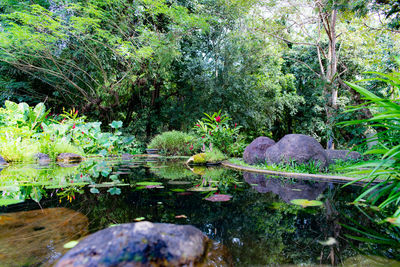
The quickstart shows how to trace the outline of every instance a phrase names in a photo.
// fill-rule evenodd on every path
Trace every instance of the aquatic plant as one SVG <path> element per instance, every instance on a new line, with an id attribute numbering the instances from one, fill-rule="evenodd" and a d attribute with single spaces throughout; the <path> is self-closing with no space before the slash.
<path id="1" fill-rule="evenodd" d="M 102 155 L 111 154 L 117 154 L 125 152 L 132 153 L 138 153 L 138 144 L 134 136 L 122 135 L 122 122 L 118 121 L 114 121 L 109 125 L 113 132 L 103 132 L 100 127 L 102 122 L 86 122 L 86 117 L 79 115 L 77 110 L 64 111 L 62 114 L 49 116 L 49 110 L 46 111 L 44 104 L 40 103 L 33 107 L 28 106 L 26 103 L 16 103 L 9 101 L 5 101 L 5 108 L 0 108 L 0 153 L 8 162 L 19 161 L 25 161 L 32 160 L 35 154 L 39 152 L 49 154 L 50 158 L 54 158 L 60 153 L 64 153 L 68 152 L 82 155 L 87 154 L 98 154 Z"/>

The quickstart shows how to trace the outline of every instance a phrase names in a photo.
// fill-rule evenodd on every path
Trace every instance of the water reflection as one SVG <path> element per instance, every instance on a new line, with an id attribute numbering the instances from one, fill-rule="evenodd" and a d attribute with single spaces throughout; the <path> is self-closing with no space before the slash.
<path id="1" fill-rule="evenodd" d="M 319 195 L 323 193 L 328 186 L 328 183 L 321 183 L 306 181 L 298 181 L 294 182 L 286 178 L 278 177 L 274 177 L 258 174 L 248 172 L 244 172 L 243 176 L 245 181 L 251 185 L 255 190 L 261 193 L 266 193 L 271 192 L 279 196 L 283 200 L 288 203 L 294 199 L 304 199 L 313 200 L 317 199 Z"/>
<path id="2" fill-rule="evenodd" d="M 233 262 L 238 266 L 246 266 L 276 264 L 339 264 L 351 256 L 364 253 L 372 253 L 361 244 L 356 244 L 360 251 L 356 251 L 349 244 L 355 245 L 344 236 L 350 232 L 340 226 L 348 220 L 341 214 L 358 219 L 360 212 L 356 207 L 347 205 L 360 193 L 360 188 L 354 186 L 344 188 L 317 182 L 288 180 L 249 173 L 242 174 L 236 171 L 220 168 L 197 168 L 189 169 L 180 162 L 148 162 L 133 159 L 120 161 L 108 161 L 90 160 L 68 168 L 52 165 L 45 167 L 36 165 L 28 166 L 9 166 L 0 173 L 0 188 L 2 200 L 9 199 L 26 200 L 25 204 L 13 205 L 0 208 L 7 215 L 19 209 L 39 209 L 39 204 L 43 209 L 55 207 L 66 208 L 85 214 L 89 219 L 88 231 L 93 232 L 115 224 L 131 222 L 141 218 L 154 222 L 185 224 L 193 224 L 230 252 Z M 319 199 L 325 204 L 321 207 L 309 207 L 304 209 L 290 203 L 291 199 Z M 216 193 L 233 196 L 226 202 L 210 202 L 204 200 Z M 42 262 L 49 262 L 49 249 L 41 247 L 39 251 L 48 251 L 38 256 Z M 323 245 L 317 241 L 327 241 L 331 236 L 339 242 L 335 245 Z M 20 249 L 28 254 L 35 249 L 22 240 L 25 247 Z M 384 255 L 388 248 L 377 245 L 374 249 Z M 187 191 L 199 187 L 215 188 L 211 191 L 203 190 Z M 18 258 L 17 253 L 1 252 L 0 259 L 5 254 Z M 216 267 L 220 255 L 215 255 Z M 5 230 L 0 226 L 1 237 Z M 60 215 L 60 219 L 65 220 L 66 215 Z M 9 236 L 1 240 L 9 240 Z M 367 223 L 360 219 L 361 224 Z M 33 232 L 28 235 L 35 236 Z"/>
<path id="3" fill-rule="evenodd" d="M 71 240 L 75 240 L 87 235 L 89 222 L 87 217 L 80 213 L 66 208 L 51 208 L 42 210 L 24 211 L 4 214 L 0 215 L 0 252 L 1 266 L 33 266 L 45 263 L 50 264 L 60 257 L 67 250 L 63 248 L 64 244 Z"/>

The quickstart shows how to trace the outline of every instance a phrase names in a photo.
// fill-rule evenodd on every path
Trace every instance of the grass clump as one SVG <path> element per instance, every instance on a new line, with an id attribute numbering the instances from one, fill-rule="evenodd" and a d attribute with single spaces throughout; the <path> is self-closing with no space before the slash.
<path id="1" fill-rule="evenodd" d="M 178 131 L 169 131 L 158 135 L 153 138 L 147 148 L 154 149 L 160 149 L 161 153 L 169 156 L 172 155 L 190 155 L 194 154 L 194 152 L 199 150 L 200 146 L 197 141 L 196 137 L 184 132 Z"/>
<path id="2" fill-rule="evenodd" d="M 238 158 L 232 158 L 227 161 L 234 164 L 246 167 L 251 167 L 259 169 L 274 171 L 283 172 L 297 173 L 318 174 L 326 174 L 326 172 L 321 171 L 318 164 L 300 164 L 293 162 L 289 164 L 282 163 L 269 165 L 262 163 L 256 165 L 252 165 L 245 163 L 242 159 Z M 342 161 L 337 161 L 333 164 L 329 166 L 328 174 L 338 174 L 345 175 L 351 177 L 358 175 L 349 167 L 354 165 L 358 161 L 353 160 L 348 162 Z"/>
<path id="3" fill-rule="evenodd" d="M 214 148 L 210 151 L 207 151 L 205 154 L 205 161 L 208 163 L 217 163 L 222 161 L 228 158 L 219 150 L 220 149 Z"/>

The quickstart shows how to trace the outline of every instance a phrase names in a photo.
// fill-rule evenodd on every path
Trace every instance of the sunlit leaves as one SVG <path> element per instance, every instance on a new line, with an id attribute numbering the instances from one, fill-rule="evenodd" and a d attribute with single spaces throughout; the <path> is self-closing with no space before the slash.
<path id="1" fill-rule="evenodd" d="M 295 199 L 291 200 L 292 205 L 293 204 L 298 205 L 304 208 L 309 207 L 321 206 L 324 204 L 320 201 L 316 200 L 298 199 Z"/>

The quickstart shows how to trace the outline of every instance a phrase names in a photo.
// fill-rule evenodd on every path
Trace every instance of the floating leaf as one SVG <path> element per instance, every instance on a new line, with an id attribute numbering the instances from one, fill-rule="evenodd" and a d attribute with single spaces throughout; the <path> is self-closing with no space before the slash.
<path id="1" fill-rule="evenodd" d="M 114 227 L 119 225 L 121 224 L 111 224 L 107 227 L 111 228 L 109 227 Z"/>
<path id="2" fill-rule="evenodd" d="M 144 187 L 148 189 L 159 188 L 164 188 L 164 186 L 156 185 L 148 185 Z"/>
<path id="3" fill-rule="evenodd" d="M 318 241 L 318 243 L 320 243 L 322 245 L 327 246 L 331 246 L 339 243 L 337 241 L 335 238 L 331 237 L 329 237 L 328 240 L 324 241 Z"/>
<path id="4" fill-rule="evenodd" d="M 297 205 L 304 207 L 303 208 L 311 206 L 321 206 L 324 204 L 320 201 L 315 200 L 299 199 L 295 199 L 291 200 L 291 203 Z"/>
<path id="5" fill-rule="evenodd" d="M 179 188 L 174 188 L 176 189 L 171 189 L 171 191 L 176 192 L 184 192 L 187 190 Z"/>
<path id="6" fill-rule="evenodd" d="M 139 186 L 160 186 L 163 184 L 159 182 L 137 182 L 136 185 Z"/>
<path id="7" fill-rule="evenodd" d="M 138 221 L 137 222 L 145 220 L 145 217 L 137 217 L 139 218 L 135 218 L 134 221 Z"/>
<path id="8" fill-rule="evenodd" d="M 192 182 L 186 181 L 169 181 L 168 184 L 177 185 L 181 185 L 192 184 Z"/>
<path id="9" fill-rule="evenodd" d="M 189 190 L 187 191 L 202 192 L 216 191 L 219 189 L 216 187 L 193 187 L 186 190 Z"/>
<path id="10" fill-rule="evenodd" d="M 67 249 L 70 249 L 76 246 L 79 242 L 75 240 L 73 241 L 71 241 L 65 244 L 64 245 L 63 247 Z"/>
<path id="11" fill-rule="evenodd" d="M 108 192 L 112 195 L 120 195 L 121 193 L 121 189 L 114 187 L 107 190 L 107 192 Z"/>
<path id="12" fill-rule="evenodd" d="M 91 189 L 90 187 L 90 192 L 94 194 L 98 194 L 100 192 L 97 188 L 93 187 Z"/>
<path id="13" fill-rule="evenodd" d="M 205 200 L 213 202 L 224 202 L 229 201 L 232 197 L 231 195 L 221 194 L 215 194 L 207 198 L 205 198 Z"/>

